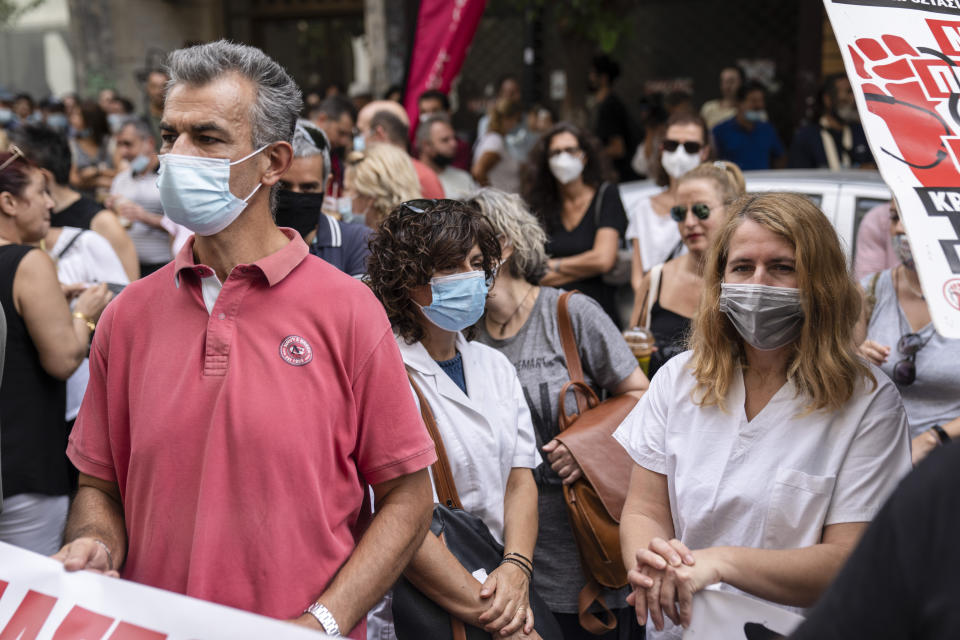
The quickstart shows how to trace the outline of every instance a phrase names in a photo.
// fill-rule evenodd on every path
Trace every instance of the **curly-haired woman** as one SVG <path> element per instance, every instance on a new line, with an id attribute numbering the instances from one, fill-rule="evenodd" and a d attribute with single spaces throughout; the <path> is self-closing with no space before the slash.
<path id="1" fill-rule="evenodd" d="M 618 246 L 627 226 L 627 218 L 616 184 L 604 184 L 605 177 L 610 171 L 594 139 L 571 123 L 560 123 L 544 135 L 536 144 L 530 154 L 530 176 L 524 198 L 541 221 L 547 234 L 548 270 L 540 283 L 544 285 L 578 290 L 597 300 L 610 317 L 619 325 L 615 301 L 615 287 L 604 283 L 601 276 L 615 267 Z"/>
<path id="2" fill-rule="evenodd" d="M 464 510 L 482 519 L 498 542 L 503 542 L 506 560 L 481 583 L 466 570 L 437 538 L 429 534 L 405 573 L 415 586 L 452 615 L 501 637 L 527 637 L 520 634 L 533 632 L 533 615 L 528 602 L 530 572 L 537 532 L 537 491 L 531 470 L 540 464 L 529 411 L 517 375 L 509 360 L 495 349 L 472 341 L 474 325 L 483 314 L 489 282 L 502 255 L 495 232 L 477 209 L 453 200 L 417 200 L 401 204 L 387 216 L 371 242 L 367 281 L 383 304 L 395 331 L 404 363 L 429 404 L 449 458 L 451 470 Z M 373 627 L 381 626 L 377 615 L 370 621 Z"/>
<path id="3" fill-rule="evenodd" d="M 839 569 L 866 526 L 911 464 L 905 412 L 894 384 L 858 356 L 852 337 L 861 306 L 859 291 L 850 276 L 840 243 L 827 218 L 803 196 L 774 193 L 742 198 L 733 204 L 708 253 L 704 273 L 704 291 L 694 325 L 691 350 L 670 359 L 653 380 L 650 389 L 615 435 L 636 461 L 621 522 L 621 541 L 639 621 L 653 620 L 652 638 L 680 638 L 680 624 L 690 624 L 692 594 L 714 583 L 787 607 L 807 607 L 816 601 Z"/>

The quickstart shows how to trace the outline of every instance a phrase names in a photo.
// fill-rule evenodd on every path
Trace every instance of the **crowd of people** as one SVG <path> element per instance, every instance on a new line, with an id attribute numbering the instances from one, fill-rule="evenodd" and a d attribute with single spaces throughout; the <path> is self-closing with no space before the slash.
<path id="1" fill-rule="evenodd" d="M 177 50 L 147 78 L 148 107 L 140 117 L 115 93 L 37 110 L 18 96 L 0 136 L 0 303 L 4 322 L 0 398 L 1 540 L 61 559 L 69 570 L 89 569 L 355 638 L 409 640 L 407 582 L 458 623 L 504 638 L 677 638 L 690 621 L 694 593 L 715 585 L 797 610 L 820 602 L 810 623 L 823 631 L 861 569 L 850 567 L 829 587 L 875 516 L 865 541 L 884 544 L 875 528 L 904 526 L 891 514 L 918 508 L 913 502 L 884 504 L 910 468 L 960 434 L 959 343 L 935 332 L 895 202 L 864 219 L 854 272 L 827 217 L 801 195 L 748 195 L 742 170 L 792 163 L 836 169 L 870 165 L 847 81 L 829 78 L 818 125 L 798 133 L 788 154 L 764 114 L 764 90 L 732 66 L 721 73 L 722 96 L 696 112 L 682 103 L 638 138 L 613 87 L 620 70 L 608 57 L 595 58 L 590 77 L 599 119 L 593 130 L 559 121 L 545 108 L 522 109 L 517 80 L 505 77 L 472 146 L 452 125 L 449 97 L 436 90 L 421 95 L 415 124 L 395 99 L 356 105 L 338 94 L 306 101 L 282 67 L 256 48 L 221 41 Z M 585 385 L 601 398 L 631 397 L 637 404 L 597 455 L 627 452 L 634 465 L 618 522 L 626 582 L 585 599 L 591 579 L 568 515 L 570 486 L 590 479 L 562 437 L 572 371 L 564 335 L 570 327 Z M 447 506 L 473 515 L 503 560 L 481 571 L 468 567 L 439 533 Z M 640 174 L 663 188 L 627 210 L 617 185 Z M 654 339 L 649 365 L 621 334 L 636 326 Z M 619 316 L 616 297 L 626 291 L 633 300 L 629 319 Z M 608 613 L 601 635 L 587 629 Z"/>

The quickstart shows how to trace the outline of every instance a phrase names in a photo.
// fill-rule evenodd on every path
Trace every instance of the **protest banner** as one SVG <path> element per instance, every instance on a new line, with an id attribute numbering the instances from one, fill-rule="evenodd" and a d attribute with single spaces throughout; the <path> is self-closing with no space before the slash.
<path id="1" fill-rule="evenodd" d="M 201 640 L 228 639 L 315 640 L 330 637 L 322 633 L 288 623 L 138 584 L 85 571 L 68 573 L 58 561 L 0 542 L 0 640 Z"/>
<path id="2" fill-rule="evenodd" d="M 769 640 L 788 636 L 804 619 L 795 613 L 762 601 L 741 594 L 711 589 L 707 589 L 694 595 L 691 623 L 683 635 L 683 640 Z"/>
<path id="3" fill-rule="evenodd" d="M 839 45 L 870 146 L 881 174 L 897 200 L 934 326 L 943 337 L 960 338 L 960 67 L 960 0 L 823 0 Z"/>
<path id="4" fill-rule="evenodd" d="M 414 136 L 418 120 L 418 98 L 425 90 L 434 89 L 448 93 L 454 80 L 459 73 L 484 11 L 486 0 L 422 0 L 419 4 L 415 39 L 409 66 L 404 105 L 411 123 L 410 131 L 411 141 Z"/>

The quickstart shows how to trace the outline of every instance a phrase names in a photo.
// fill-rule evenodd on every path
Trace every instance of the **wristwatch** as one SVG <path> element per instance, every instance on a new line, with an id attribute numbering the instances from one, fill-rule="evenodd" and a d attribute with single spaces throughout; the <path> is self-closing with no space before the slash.
<path id="1" fill-rule="evenodd" d="M 336 621 L 328 609 L 322 604 L 318 602 L 313 602 L 304 612 L 312 615 L 321 625 L 327 635 L 341 638 L 342 634 Z"/>
<path id="2" fill-rule="evenodd" d="M 939 439 L 941 445 L 951 442 L 951 437 L 949 435 L 940 425 L 934 425 L 930 428 L 936 435 Z"/>

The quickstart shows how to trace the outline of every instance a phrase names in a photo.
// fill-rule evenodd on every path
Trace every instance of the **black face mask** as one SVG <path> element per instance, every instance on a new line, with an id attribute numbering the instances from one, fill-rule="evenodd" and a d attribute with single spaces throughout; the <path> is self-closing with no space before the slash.
<path id="1" fill-rule="evenodd" d="M 276 216 L 276 225 L 293 228 L 304 238 L 317 227 L 319 221 L 324 193 L 298 193 L 288 190 L 280 190 L 278 194 Z"/>
<path id="2" fill-rule="evenodd" d="M 433 163 L 442 169 L 446 168 L 452 164 L 455 158 L 454 156 L 450 155 L 436 154 L 433 158 Z"/>

